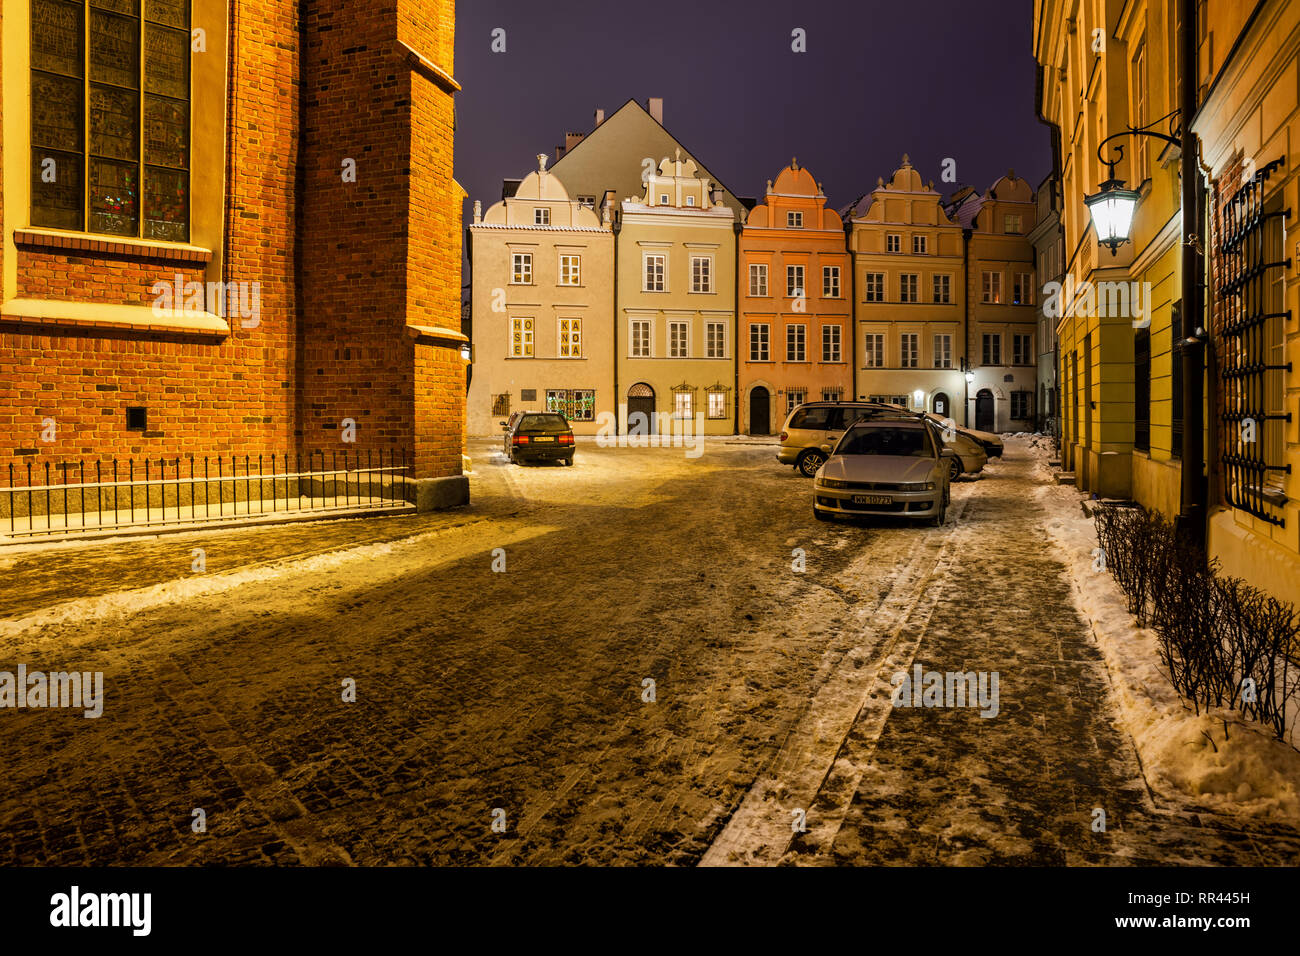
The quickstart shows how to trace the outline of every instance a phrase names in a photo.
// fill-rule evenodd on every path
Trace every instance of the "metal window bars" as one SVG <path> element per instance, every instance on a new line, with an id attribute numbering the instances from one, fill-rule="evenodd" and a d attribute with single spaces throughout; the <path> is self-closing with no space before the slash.
<path id="1" fill-rule="evenodd" d="M 312 451 L 302 454 L 185 457 L 95 460 L 89 466 L 85 460 L 8 463 L 8 487 L 0 492 L 0 538 L 84 537 L 144 527 L 193 527 L 270 515 L 278 519 L 299 515 L 414 510 L 407 498 L 406 480 L 411 466 L 405 451 L 379 449 L 362 451 Z"/>
<path id="2" fill-rule="evenodd" d="M 1269 177 L 1283 165 L 1281 157 L 1258 169 L 1229 199 L 1219 201 L 1217 226 L 1220 234 L 1214 271 L 1215 285 L 1219 297 L 1217 323 L 1222 404 L 1220 414 L 1224 427 L 1221 459 L 1227 503 L 1273 525 L 1285 524 L 1276 509 L 1286 498 L 1268 485 L 1270 475 L 1290 472 L 1290 465 L 1270 459 L 1270 447 L 1264 436 L 1270 421 L 1291 421 L 1291 412 L 1269 410 L 1268 374 L 1290 372 L 1291 364 L 1270 364 L 1270 322 L 1289 321 L 1291 313 L 1273 308 L 1272 285 L 1280 271 L 1290 267 L 1281 244 L 1282 223 L 1290 217 L 1290 209 L 1270 208 L 1264 192 Z"/>

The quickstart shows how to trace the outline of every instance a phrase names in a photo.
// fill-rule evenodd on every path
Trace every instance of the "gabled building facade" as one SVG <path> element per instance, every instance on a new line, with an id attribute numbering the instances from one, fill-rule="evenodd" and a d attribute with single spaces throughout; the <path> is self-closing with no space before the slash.
<path id="1" fill-rule="evenodd" d="M 596 434 L 600 413 L 616 413 L 617 399 L 613 387 L 614 363 L 614 237 L 608 207 L 600 214 L 569 196 L 563 184 L 546 167 L 546 155 L 538 155 L 538 168 L 522 180 L 516 191 L 484 212 L 476 200 L 473 225 L 469 228 L 474 337 L 472 371 L 467 404 L 469 434 L 498 435 L 501 421 L 518 409 L 562 412 L 578 434 Z"/>
<path id="2" fill-rule="evenodd" d="M 617 202 L 626 199 L 637 200 L 643 195 L 645 178 L 656 173 L 662 161 L 681 155 L 683 159 L 694 162 L 700 176 L 709 180 L 714 193 L 713 200 L 730 208 L 738 220 L 743 221 L 745 206 L 711 171 L 664 127 L 664 101 L 660 98 L 651 98 L 646 107 L 631 99 L 606 119 L 603 109 L 596 112 L 594 128 L 588 134 L 566 133 L 566 143 L 552 166 L 552 171 L 576 200 L 597 208 L 610 196 Z"/>
<path id="3" fill-rule="evenodd" d="M 740 237 L 739 341 L 736 351 L 739 374 L 739 431 L 753 435 L 774 434 L 794 407 L 808 400 L 848 400 L 853 396 L 851 267 L 841 218 L 826 206 L 825 192 L 809 171 L 793 160 L 773 181 L 768 181 L 765 200 L 750 211 Z"/>
<path id="4" fill-rule="evenodd" d="M 674 159 L 664 159 L 647 179 L 640 199 L 623 199 L 617 238 L 617 388 L 624 411 L 620 413 L 619 432 L 694 432 L 702 415 L 704 434 L 733 434 L 735 426 L 736 215 L 727 204 L 714 201 L 713 181 L 700 175 L 697 164 L 678 152 Z"/>
<path id="5" fill-rule="evenodd" d="M 1035 343 L 1038 317 L 1035 306 L 1038 298 L 1033 251 L 1028 235 L 1034 228 L 1037 212 L 1035 191 L 1027 181 L 1010 172 L 977 198 L 955 207 L 953 215 L 964 228 L 967 317 L 966 367 L 973 375 L 967 390 L 967 420 L 973 428 L 994 432 L 1027 431 L 1035 428 L 1038 354 Z"/>
<path id="6" fill-rule="evenodd" d="M 961 359 L 966 350 L 964 314 L 966 299 L 962 228 L 948 217 L 940 194 L 922 180 L 906 155 L 888 182 L 878 178 L 876 188 L 843 211 L 850 228 L 847 241 L 853 262 L 857 398 L 886 401 L 935 412 L 965 425 L 961 412 L 964 394 Z"/>

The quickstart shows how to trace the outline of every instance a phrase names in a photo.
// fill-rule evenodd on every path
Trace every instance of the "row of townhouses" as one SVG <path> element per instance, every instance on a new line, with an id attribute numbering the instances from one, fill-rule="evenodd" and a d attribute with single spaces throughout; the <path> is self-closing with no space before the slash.
<path id="1" fill-rule="evenodd" d="M 1056 319 L 1059 342 L 1054 384 L 1060 390 L 1063 462 L 1084 489 L 1102 497 L 1129 498 L 1176 519 L 1184 532 L 1203 542 L 1224 573 L 1243 578 L 1285 600 L 1300 601 L 1300 439 L 1297 301 L 1299 248 L 1291 237 L 1300 197 L 1300 6 L 1290 0 L 1040 0 L 1034 11 L 1034 53 L 1039 65 L 1038 111 L 1053 128 L 1064 246 L 1057 268 L 1075 291 Z M 1123 297 L 1086 294 L 1102 286 L 1131 288 L 1126 309 Z"/>
<path id="2" fill-rule="evenodd" d="M 1044 338 L 1036 261 L 1035 232 L 1051 183 L 1037 190 L 1011 171 L 982 193 L 968 186 L 945 198 L 904 158 L 891 177 L 838 211 L 829 207 L 821 182 L 793 159 L 756 200 L 737 197 L 663 127 L 662 99 L 644 107 L 632 100 L 607 119 L 598 111 L 591 134 L 569 134 L 550 168 L 545 154 L 523 180 L 505 180 L 501 201 L 486 209 L 477 201 L 468 235 L 471 282 L 473 359 L 468 400 L 469 434 L 492 435 L 509 413 L 519 410 L 560 410 L 581 434 L 592 434 L 616 421 L 619 431 L 668 428 L 703 417 L 706 434 L 772 434 L 796 405 L 809 400 L 878 399 L 926 409 L 971 426 L 998 431 L 1040 428 L 1055 399 L 1038 388 L 1040 361 L 1050 366 L 1056 332 Z"/>

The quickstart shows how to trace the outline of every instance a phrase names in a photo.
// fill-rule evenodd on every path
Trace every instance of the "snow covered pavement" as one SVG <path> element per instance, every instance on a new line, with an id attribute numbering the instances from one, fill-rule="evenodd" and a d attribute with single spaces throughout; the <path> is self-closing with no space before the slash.
<path id="1" fill-rule="evenodd" d="M 1300 861 L 1300 837 L 1285 821 L 1200 812 L 1185 799 L 1149 792 L 1098 647 L 1076 608 L 1062 547 L 1045 529 L 1059 505 L 1037 494 L 1043 478 L 1026 445 L 1014 442 L 982 479 L 957 484 L 950 524 L 938 530 L 891 522 L 823 525 L 812 518 L 809 486 L 761 445 L 711 443 L 697 460 L 676 449 L 580 449 L 575 468 L 514 468 L 486 441 L 473 447 L 472 506 L 449 514 L 191 534 L 111 545 L 1 555 L 0 671 L 12 664 L 105 672 L 104 716 L 96 720 L 50 711 L 7 712 L 0 785 L 0 863 L 931 863 L 1288 862 Z M 893 674 L 926 671 L 998 674 L 996 715 L 971 707 L 892 707 Z M 208 571 L 191 571 L 192 548 L 205 549 Z M 1106 810 L 1106 831 L 1093 831 L 1095 808 Z M 194 810 L 203 809 L 207 832 L 193 832 Z"/>

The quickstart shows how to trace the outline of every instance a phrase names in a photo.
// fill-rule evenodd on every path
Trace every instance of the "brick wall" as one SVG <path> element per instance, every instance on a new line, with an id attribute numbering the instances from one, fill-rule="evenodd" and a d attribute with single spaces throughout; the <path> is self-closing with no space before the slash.
<path id="1" fill-rule="evenodd" d="M 459 474 L 463 427 L 464 366 L 455 350 L 412 344 L 407 323 L 459 328 L 460 200 L 452 178 L 452 95 L 413 72 L 397 36 L 450 72 L 455 2 L 242 0 L 232 29 L 224 263 L 223 272 L 174 257 L 52 248 L 41 239 L 19 247 L 19 298 L 148 306 L 155 281 L 219 279 L 260 284 L 260 321 L 247 328 L 235 316 L 228 335 L 43 325 L 14 316 L 0 317 L 0 461 L 17 452 L 40 459 L 92 456 L 285 453 L 341 449 L 339 425 L 345 417 L 357 422 L 357 447 L 414 451 L 419 432 L 423 475 Z M 148 407 L 148 431 L 127 431 L 125 409 L 137 405 Z M 40 442 L 43 418 L 57 422 L 56 441 Z M 342 182 L 344 158 L 356 160 L 357 182 Z M 7 231 L 27 225 L 25 209 L 17 220 L 2 222 Z M 450 385 L 460 375 L 459 402 Z"/>

